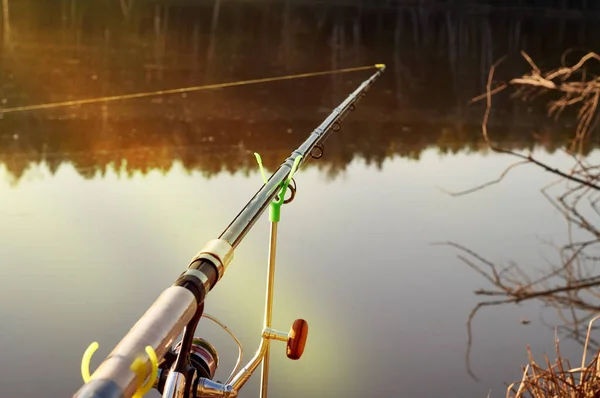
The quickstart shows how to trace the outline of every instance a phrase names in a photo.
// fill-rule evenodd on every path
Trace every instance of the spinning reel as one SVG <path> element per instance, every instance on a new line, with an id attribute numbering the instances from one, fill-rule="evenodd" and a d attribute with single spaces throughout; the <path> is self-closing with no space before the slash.
<path id="1" fill-rule="evenodd" d="M 219 365 L 219 358 L 217 350 L 208 341 L 197 337 L 193 339 L 189 357 L 190 364 L 195 372 L 195 379 L 192 384 L 190 391 L 179 391 L 185 395 L 172 395 L 176 397 L 236 397 L 240 389 L 248 379 L 261 361 L 268 361 L 267 344 L 268 340 L 277 340 L 286 342 L 286 354 L 289 359 L 296 360 L 300 359 L 304 351 L 308 332 L 308 326 L 306 321 L 298 318 L 292 325 L 288 334 L 267 328 L 263 330 L 261 343 L 256 354 L 242 371 L 238 373 L 242 361 L 243 351 L 241 343 L 229 329 L 215 318 L 207 314 L 203 314 L 203 317 L 210 319 L 230 334 L 238 346 L 239 353 L 236 365 L 226 382 L 214 381 L 215 374 Z M 169 378 L 170 371 L 180 353 L 182 343 L 181 341 L 167 353 L 159 365 L 159 374 L 153 386 L 164 396 L 166 383 Z M 261 397 L 266 398 L 266 389 L 261 389 Z M 263 371 L 263 377 L 267 376 Z M 235 379 L 237 383 L 232 383 Z"/>

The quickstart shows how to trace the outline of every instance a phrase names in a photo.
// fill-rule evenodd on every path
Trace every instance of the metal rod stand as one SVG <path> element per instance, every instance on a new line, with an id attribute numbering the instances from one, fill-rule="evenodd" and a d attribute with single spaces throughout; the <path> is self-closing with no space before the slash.
<path id="1" fill-rule="evenodd" d="M 278 222 L 270 222 L 270 237 L 268 262 L 267 283 L 265 303 L 265 312 L 263 330 L 271 329 L 272 323 L 272 312 L 274 288 L 275 265 L 277 238 L 277 232 Z M 267 398 L 268 375 L 269 369 L 270 347 L 270 339 L 265 339 L 266 349 L 262 363 L 261 372 L 261 379 L 260 398 Z"/>

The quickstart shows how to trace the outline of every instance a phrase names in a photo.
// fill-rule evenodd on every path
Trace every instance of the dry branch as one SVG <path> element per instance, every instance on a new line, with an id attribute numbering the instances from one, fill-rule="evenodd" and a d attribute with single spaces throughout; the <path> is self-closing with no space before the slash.
<path id="1" fill-rule="evenodd" d="M 542 73 L 529 55 L 522 51 L 522 55 L 532 68 L 531 72 L 518 78 L 513 78 L 508 83 L 504 83 L 493 89 L 491 88 L 492 78 L 497 67 L 503 58 L 491 67 L 485 94 L 475 97 L 471 102 L 487 99 L 486 115 L 483 122 L 486 126 L 490 107 L 491 96 L 505 89 L 510 85 L 518 87 L 516 95 L 524 99 L 530 99 L 530 96 L 542 95 L 549 91 L 561 93 L 561 97 L 549 103 L 549 114 L 558 116 L 565 108 L 580 103 L 579 121 L 575 135 L 572 142 L 571 149 L 578 147 L 580 153 L 586 137 L 593 125 L 600 97 L 600 77 L 592 76 L 588 79 L 586 71 L 582 69 L 591 60 L 600 61 L 600 56 L 592 52 L 585 55 L 574 65 L 570 67 L 562 67 L 552 71 Z M 582 80 L 573 80 L 573 76 L 578 72 L 582 72 Z M 483 133 L 487 142 L 487 129 L 484 129 Z"/>
<path id="2" fill-rule="evenodd" d="M 600 61 L 600 56 L 595 53 L 588 53 L 570 67 L 564 66 L 548 72 L 542 72 L 528 54 L 521 52 L 531 69 L 529 73 L 492 88 L 493 77 L 496 69 L 503 59 L 496 62 L 490 69 L 484 95 L 474 98 L 472 102 L 485 98 L 486 106 L 481 127 L 484 140 L 492 151 L 518 158 L 518 162 L 507 167 L 497 179 L 461 192 L 444 191 L 454 196 L 471 193 L 501 182 L 509 171 L 520 165 L 531 164 L 560 178 L 541 190 L 542 195 L 563 215 L 569 227 L 569 241 L 556 251 L 561 264 L 552 266 L 537 277 L 528 274 L 516 264 L 502 268 L 465 247 L 453 242 L 442 243 L 453 247 L 463 253 L 458 258 L 489 282 L 492 288 L 476 290 L 477 295 L 489 297 L 494 299 L 478 303 L 469 315 L 467 323 L 468 335 L 466 358 L 467 370 L 476 379 L 470 367 L 470 354 L 472 343 L 471 325 L 476 314 L 483 307 L 537 300 L 548 306 L 555 308 L 564 325 L 567 336 L 583 343 L 598 346 L 589 336 L 590 328 L 585 341 L 581 338 L 584 334 L 580 328 L 600 311 L 600 274 L 597 270 L 600 256 L 588 252 L 600 243 L 600 226 L 597 226 L 600 216 L 599 195 L 600 165 L 589 164 L 583 156 L 583 145 L 597 122 L 597 111 L 600 100 L 600 78 L 592 75 L 586 69 L 588 62 L 593 60 Z M 568 107 L 578 106 L 578 122 L 571 144 L 563 150 L 573 158 L 574 164 L 570 170 L 562 170 L 540 161 L 531 154 L 523 154 L 497 146 L 488 130 L 488 123 L 492 106 L 492 96 L 510 86 L 516 89 L 515 97 L 527 99 L 549 93 L 558 93 L 560 98 L 549 102 L 549 114 L 557 116 Z M 571 367 L 561 362 L 542 368 L 531 359 L 517 390 L 511 390 L 515 397 L 520 397 L 527 393 L 534 397 L 548 396 L 567 397 L 600 396 L 598 392 L 590 393 L 593 385 L 593 391 L 599 391 L 600 381 L 590 367 L 583 370 L 580 376 L 587 382 L 583 390 L 574 381 Z M 586 234 L 589 238 L 576 241 L 572 237 L 573 228 Z M 556 188 L 564 184 L 562 193 L 554 197 L 548 191 Z M 598 359 L 596 354 L 593 361 L 594 365 Z"/>

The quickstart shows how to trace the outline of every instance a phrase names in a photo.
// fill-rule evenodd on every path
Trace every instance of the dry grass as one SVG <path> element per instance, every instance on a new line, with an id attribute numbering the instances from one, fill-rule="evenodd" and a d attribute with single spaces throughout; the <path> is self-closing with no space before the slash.
<path id="1" fill-rule="evenodd" d="M 545 355 L 545 364 L 541 365 L 535 362 L 528 345 L 529 364 L 523 368 L 523 376 L 521 380 L 512 384 L 508 387 L 506 397 L 521 398 L 527 397 L 536 398 L 563 398 L 591 398 L 600 397 L 600 364 L 599 360 L 600 350 L 596 352 L 590 362 L 586 365 L 586 354 L 593 322 L 600 318 L 599 315 L 590 321 L 583 351 L 581 367 L 572 367 L 568 360 L 561 357 L 558 341 L 556 338 L 556 350 L 557 358 L 555 363 L 551 364 L 549 358 Z"/>

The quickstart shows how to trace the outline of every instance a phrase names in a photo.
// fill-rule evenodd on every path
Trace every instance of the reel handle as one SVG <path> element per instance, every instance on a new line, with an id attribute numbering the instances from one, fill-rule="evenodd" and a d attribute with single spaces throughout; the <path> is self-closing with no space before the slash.
<path id="1" fill-rule="evenodd" d="M 306 344 L 308 333 L 308 324 L 305 320 L 301 319 L 296 319 L 290 329 L 289 336 L 287 341 L 287 345 L 286 354 L 288 358 L 294 360 L 298 360 L 303 354 Z"/>

